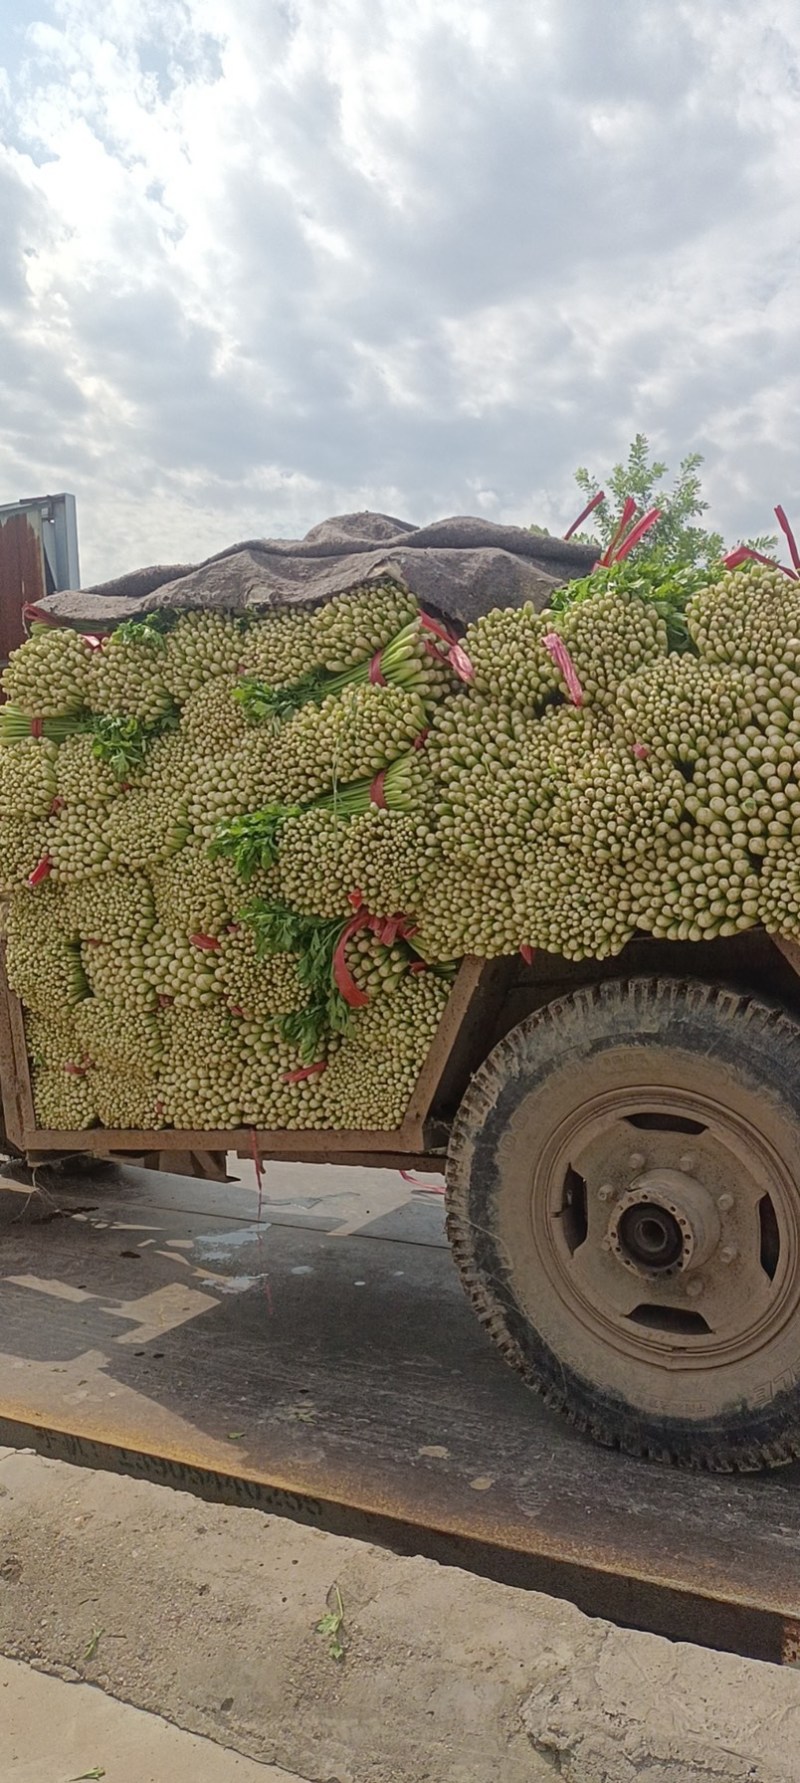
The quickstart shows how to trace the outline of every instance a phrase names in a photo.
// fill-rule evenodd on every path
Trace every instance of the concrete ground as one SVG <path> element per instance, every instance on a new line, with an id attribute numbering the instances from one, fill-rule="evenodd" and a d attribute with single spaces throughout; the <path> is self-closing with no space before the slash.
<path id="1" fill-rule="evenodd" d="M 0 1676 L 0 1783 L 60 1783 L 105 1772 L 108 1783 L 152 1783 L 181 1778 L 181 1761 L 204 1783 L 273 1783 L 286 1772 L 317 1783 L 606 1783 L 800 1783 L 800 1673 L 619 1629 L 557 1600 L 493 1583 L 424 1559 L 409 1559 L 254 1511 L 217 1506 L 147 1483 L 94 1473 L 12 1450 L 0 1450 L 0 1653 L 17 1664 Z"/>
<path id="2" fill-rule="evenodd" d="M 0 1727 L 2 1731 L 0 1774 L 4 1783 L 60 1783 L 62 1779 L 105 1779 L 107 1783 L 179 1783 L 305 1783 L 300 1779 L 184 1732 L 160 1718 L 110 1698 L 88 1685 L 72 1685 L 19 1663 L 0 1658 Z"/>

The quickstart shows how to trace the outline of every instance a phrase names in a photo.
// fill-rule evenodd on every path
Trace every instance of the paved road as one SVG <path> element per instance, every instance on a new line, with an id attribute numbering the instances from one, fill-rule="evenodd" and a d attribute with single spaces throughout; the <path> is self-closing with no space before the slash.
<path id="1" fill-rule="evenodd" d="M 800 1468 L 743 1479 L 695 1477 L 598 1450 L 540 1404 L 506 1367 L 478 1326 L 461 1291 L 444 1241 L 441 1198 L 390 1174 L 365 1169 L 268 1164 L 261 1213 L 250 1167 L 223 1186 L 136 1170 L 64 1184 L 54 1204 L 0 1191 L 0 1441 L 31 1441 L 67 1458 L 112 1462 L 120 1449 L 147 1475 L 283 1511 L 339 1533 L 355 1534 L 475 1567 L 502 1581 L 550 1590 L 595 1614 L 765 1657 L 779 1657 L 784 1620 L 797 1617 L 800 1564 Z M 68 1433 L 55 1446 L 46 1428 Z"/>

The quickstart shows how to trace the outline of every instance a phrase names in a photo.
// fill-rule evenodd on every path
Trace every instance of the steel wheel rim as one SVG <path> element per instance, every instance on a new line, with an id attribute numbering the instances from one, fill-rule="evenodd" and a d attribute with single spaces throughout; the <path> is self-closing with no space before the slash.
<path id="1" fill-rule="evenodd" d="M 635 1361 L 669 1371 L 723 1369 L 754 1355 L 777 1337 L 796 1314 L 800 1293 L 800 1198 L 781 1154 L 749 1121 L 713 1096 L 656 1085 L 602 1091 L 562 1120 L 544 1141 L 533 1172 L 529 1206 L 530 1233 L 545 1277 L 565 1310 L 598 1342 Z M 586 1181 L 586 1237 L 571 1244 L 565 1211 L 572 1172 L 581 1177 L 574 1160 L 586 1162 L 595 1139 L 609 1124 L 644 1117 L 692 1121 L 702 1132 L 684 1136 L 669 1128 L 642 1131 L 631 1124 L 630 1154 L 642 1157 L 642 1166 L 629 1166 L 632 1183 L 651 1173 L 644 1167 L 677 1151 L 677 1159 L 717 1157 L 711 1193 L 721 1231 L 708 1256 L 699 1265 L 653 1277 L 606 1249 L 601 1259 L 596 1254 L 626 1193 L 625 1183 Z M 777 1240 L 777 1255 L 771 1275 L 765 1267 L 762 1202 L 767 1197 Z M 719 1184 L 735 1163 L 738 1168 L 733 1210 L 715 1206 L 729 1191 Z M 739 1318 L 720 1319 L 720 1305 L 730 1298 L 742 1308 Z M 626 1270 L 632 1276 L 627 1293 L 621 1288 Z M 723 1263 L 722 1254 L 733 1247 L 737 1255 Z M 606 1187 L 615 1190 L 605 1201 L 597 1193 Z"/>

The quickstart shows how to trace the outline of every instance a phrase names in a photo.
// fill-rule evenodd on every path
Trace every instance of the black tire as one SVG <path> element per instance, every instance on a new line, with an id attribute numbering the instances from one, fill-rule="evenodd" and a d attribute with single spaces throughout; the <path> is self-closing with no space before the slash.
<path id="1" fill-rule="evenodd" d="M 738 994 L 689 981 L 639 980 L 602 983 L 544 1007 L 506 1035 L 475 1074 L 454 1122 L 448 1156 L 448 1234 L 462 1283 L 478 1315 L 505 1357 L 544 1399 L 597 1441 L 629 1453 L 715 1471 L 751 1471 L 788 1462 L 800 1454 L 800 1026 L 781 1011 Z M 700 1147 L 713 1223 L 727 1218 L 714 1210 L 731 1203 L 758 1252 L 718 1240 L 707 1266 L 709 1303 L 743 1325 L 736 1340 L 689 1331 L 701 1314 L 655 1308 L 658 1318 L 683 1320 L 677 1339 L 646 1329 L 642 1310 L 607 1315 L 572 1291 L 576 1256 L 590 1286 L 622 1261 L 605 1235 L 601 1242 L 606 1257 L 589 1262 L 591 1225 L 607 1218 L 594 1204 L 612 1195 L 625 1206 L 626 1185 L 579 1190 L 588 1209 L 569 1256 L 558 1212 L 542 1214 L 551 1164 L 555 1183 L 571 1125 L 604 1141 L 602 1108 L 613 1103 L 616 1127 L 640 1125 L 642 1143 L 661 1165 L 679 1148 Z M 706 1290 L 673 1271 L 642 1290 L 664 1300 Z M 767 1311 L 754 1336 L 748 1337 L 752 1281 Z M 716 1160 L 730 1167 L 731 1195 L 721 1195 Z M 663 1118 L 635 1113 L 652 1105 L 677 1111 Z M 745 1270 L 745 1249 L 748 1291 L 737 1297 L 736 1271 Z M 696 1167 L 698 1152 L 674 1161 Z M 780 1239 L 769 1238 L 777 1218 Z"/>

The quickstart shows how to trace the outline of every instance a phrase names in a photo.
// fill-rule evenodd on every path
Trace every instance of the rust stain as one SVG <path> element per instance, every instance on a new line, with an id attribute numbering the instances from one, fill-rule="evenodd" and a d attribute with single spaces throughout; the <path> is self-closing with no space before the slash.
<path id="1" fill-rule="evenodd" d="M 41 540 L 26 513 L 18 513 L 0 519 L 0 662 L 5 662 L 12 651 L 24 641 L 22 611 L 24 604 L 38 602 L 47 593 Z"/>

